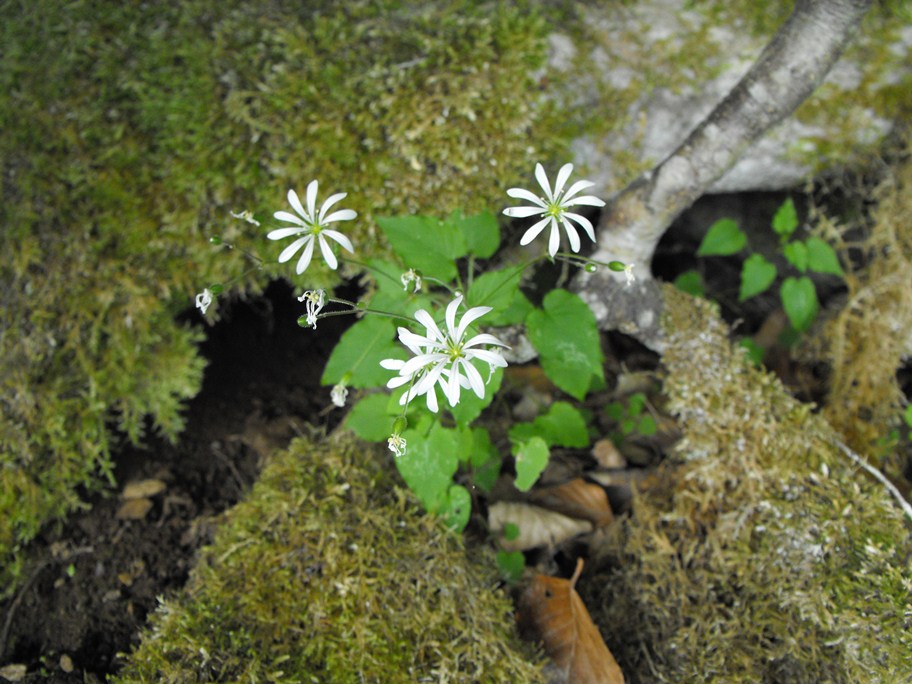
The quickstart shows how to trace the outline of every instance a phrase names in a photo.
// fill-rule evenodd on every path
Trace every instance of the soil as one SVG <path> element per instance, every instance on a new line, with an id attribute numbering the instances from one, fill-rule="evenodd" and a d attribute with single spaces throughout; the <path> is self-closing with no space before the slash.
<path id="1" fill-rule="evenodd" d="M 318 334 L 295 323 L 304 310 L 287 284 L 273 283 L 260 298 L 228 304 L 220 322 L 208 330 L 202 353 L 209 361 L 201 393 L 187 405 L 185 430 L 176 445 L 151 434 L 142 448 L 125 445 L 114 456 L 116 480 L 120 489 L 86 497 L 87 509 L 71 516 L 65 524 L 50 527 L 32 543 L 26 585 L 0 608 L 0 665 L 26 665 L 28 674 L 22 682 L 100 682 L 123 666 L 122 657 L 138 643 L 140 631 L 160 598 L 185 584 L 200 547 L 210 541 L 220 513 L 238 501 L 257 478 L 264 450 L 284 445 L 297 431 L 330 430 L 339 422 L 342 412 L 330 410 L 329 389 L 320 387 L 319 378 L 330 351 L 351 320 L 346 317 L 321 320 Z M 120 495 L 124 484 L 151 480 L 164 490 L 127 506 Z M 202 324 L 197 310 L 185 314 L 190 324 Z"/>

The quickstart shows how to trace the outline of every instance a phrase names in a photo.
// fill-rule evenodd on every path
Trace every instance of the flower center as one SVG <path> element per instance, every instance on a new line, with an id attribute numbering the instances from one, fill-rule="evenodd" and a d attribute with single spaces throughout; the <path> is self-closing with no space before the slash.
<path id="1" fill-rule="evenodd" d="M 563 209 L 558 199 L 553 200 L 555 201 L 549 202 L 544 213 L 548 216 L 554 218 L 558 218 L 562 215 Z"/>

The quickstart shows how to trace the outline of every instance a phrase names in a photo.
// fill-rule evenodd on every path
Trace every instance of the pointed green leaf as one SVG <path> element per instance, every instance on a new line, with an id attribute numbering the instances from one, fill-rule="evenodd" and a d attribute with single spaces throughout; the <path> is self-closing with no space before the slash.
<path id="1" fill-rule="evenodd" d="M 788 198 L 779 208 L 774 216 L 772 223 L 773 230 L 784 240 L 789 238 L 798 226 L 798 221 L 796 209 L 792 199 Z"/>
<path id="2" fill-rule="evenodd" d="M 548 464 L 550 453 L 547 445 L 544 440 L 539 437 L 532 437 L 529 441 L 518 446 L 515 452 L 515 462 L 516 476 L 515 485 L 517 489 L 524 492 L 529 490 L 537 480 Z"/>
<path id="3" fill-rule="evenodd" d="M 483 428 L 474 428 L 472 432 L 473 436 L 473 444 L 470 459 L 470 464 L 473 470 L 472 475 L 472 480 L 475 485 L 484 492 L 489 493 L 493 487 L 500 473 L 502 462 L 502 458 L 496 447 L 492 443 L 488 431 Z"/>
<path id="4" fill-rule="evenodd" d="M 548 377 L 555 385 L 575 398 L 582 400 L 595 378 L 603 379 L 602 358 L 599 335 L 595 318 L 588 306 L 576 295 L 565 290 L 552 290 L 544 299 L 543 308 L 533 310 L 526 319 L 529 339 L 539 353 L 542 367 Z"/>
<path id="5" fill-rule="evenodd" d="M 811 237 L 807 239 L 808 261 L 808 265 L 809 269 L 815 272 L 835 275 L 840 276 L 844 276 L 843 270 L 839 262 L 836 252 L 832 246 L 818 237 Z"/>
<path id="6" fill-rule="evenodd" d="M 673 282 L 674 286 L 686 293 L 700 297 L 705 297 L 705 288 L 700 273 L 692 269 L 678 275 Z"/>
<path id="7" fill-rule="evenodd" d="M 464 235 L 466 251 L 480 258 L 488 258 L 494 254 L 500 244 L 500 230 L 498 220 L 491 212 L 487 211 L 472 216 L 464 217 L 457 211 L 450 215 L 445 222 L 447 226 L 452 226 Z"/>
<path id="8" fill-rule="evenodd" d="M 462 532 L 468 523 L 471 514 L 472 504 L 471 496 L 467 489 L 460 485 L 452 485 L 447 492 L 447 498 L 439 513 L 444 517 L 445 525 L 456 532 Z"/>
<path id="9" fill-rule="evenodd" d="M 447 224 L 435 218 L 422 216 L 405 216 L 403 217 L 377 217 L 377 223 L 387 236 L 394 250 L 402 260 L 406 268 L 415 268 L 431 276 L 447 281 L 455 277 L 457 273 L 454 260 L 466 254 L 465 238 L 457 226 Z"/>
<path id="10" fill-rule="evenodd" d="M 363 398 L 355 404 L 345 420 L 345 425 L 361 438 L 367 441 L 378 442 L 384 441 L 390 436 L 396 413 L 391 414 L 388 409 L 388 396 L 384 393 L 370 395 Z"/>
<path id="11" fill-rule="evenodd" d="M 466 295 L 466 305 L 470 307 L 481 306 L 489 306 L 494 309 L 484 319 L 485 325 L 505 325 L 522 322 L 532 307 L 526 298 L 519 290 L 519 284 L 524 270 L 518 266 L 486 272 L 473 281 Z"/>
<path id="12" fill-rule="evenodd" d="M 428 512 L 436 513 L 447 503 L 447 493 L 452 483 L 452 479 L 458 468 L 458 436 L 455 431 L 444 428 L 436 422 L 426 436 L 416 430 L 408 430 L 401 435 L 407 440 L 407 449 L 405 454 L 395 459 L 396 466 L 405 481 Z"/>
<path id="13" fill-rule="evenodd" d="M 775 280 L 777 273 L 776 266 L 759 254 L 755 253 L 746 259 L 742 267 L 739 301 L 744 301 L 765 291 Z"/>
<path id="14" fill-rule="evenodd" d="M 367 316 L 355 324 L 345 332 L 331 354 L 321 379 L 323 385 L 333 385 L 341 381 L 347 372 L 351 374 L 349 386 L 359 388 L 367 388 L 383 386 L 392 376 L 392 372 L 381 367 L 380 361 L 387 358 L 405 359 L 408 355 L 406 349 L 394 340 L 395 328 L 391 319 L 375 316 Z"/>
<path id="15" fill-rule="evenodd" d="M 533 422 L 519 423 L 512 426 L 509 431 L 509 438 L 516 442 L 526 442 L 534 436 L 540 437 L 550 446 L 584 447 L 589 445 L 589 437 L 586 423 L 579 411 L 567 402 L 558 401 L 551 406 L 546 414 L 537 417 Z"/>
<path id="16" fill-rule="evenodd" d="M 802 273 L 806 272 L 808 265 L 808 249 L 805 243 L 801 241 L 793 241 L 784 245 L 783 249 L 783 253 L 787 261 Z"/>
<path id="17" fill-rule="evenodd" d="M 806 275 L 800 278 L 786 278 L 781 287 L 780 294 L 784 309 L 792 325 L 796 331 L 803 332 L 809 328 L 819 310 L 819 305 L 814 284 Z"/>
<path id="18" fill-rule="evenodd" d="M 740 229 L 736 221 L 728 218 L 717 220 L 709 229 L 698 248 L 697 256 L 723 256 L 735 254 L 744 248 L 748 242 L 746 236 Z"/>

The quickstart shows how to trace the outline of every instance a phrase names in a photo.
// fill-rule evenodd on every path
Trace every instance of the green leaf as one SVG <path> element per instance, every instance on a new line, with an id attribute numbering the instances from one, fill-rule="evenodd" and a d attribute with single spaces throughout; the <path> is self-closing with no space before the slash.
<path id="1" fill-rule="evenodd" d="M 516 476 L 515 485 L 517 489 L 524 492 L 529 490 L 537 480 L 548 464 L 550 453 L 547 445 L 544 440 L 539 437 L 532 437 L 529 441 L 518 446 L 515 452 L 515 462 Z"/>
<path id="2" fill-rule="evenodd" d="M 520 530 L 519 526 L 515 523 L 511 522 L 506 522 L 502 530 L 502 535 L 505 540 L 510 541 L 517 539 L 519 536 Z"/>
<path id="3" fill-rule="evenodd" d="M 448 489 L 446 501 L 439 512 L 443 516 L 446 526 L 456 532 L 462 532 L 468 523 L 471 514 L 472 504 L 471 496 L 467 489 L 463 486 L 454 484 Z"/>
<path id="4" fill-rule="evenodd" d="M 576 295 L 565 290 L 557 289 L 552 291 L 544 298 L 543 308 L 533 310 L 526 319 L 527 329 L 530 340 L 539 353 L 542 367 L 546 375 L 555 385 L 575 398 L 582 400 L 593 381 L 593 377 L 603 380 L 602 357 L 599 335 L 595 318 L 588 306 Z"/>
<path id="5" fill-rule="evenodd" d="M 805 243 L 801 241 L 792 241 L 783 246 L 783 253 L 787 261 L 802 273 L 806 272 L 808 265 L 808 249 Z"/>
<path id="6" fill-rule="evenodd" d="M 503 368 L 496 368 L 491 380 L 486 382 L 484 398 L 479 398 L 472 389 L 462 388 L 459 401 L 456 406 L 451 407 L 441 391 L 438 396 L 441 405 L 449 411 L 460 426 L 466 426 L 476 419 L 486 407 L 490 405 L 501 386 L 503 378 Z M 477 368 L 483 379 L 487 380 L 490 370 L 486 363 L 477 360 L 470 362 Z"/>
<path id="7" fill-rule="evenodd" d="M 502 458 L 499 452 L 492 443 L 488 431 L 483 428 L 472 428 L 473 442 L 470 458 L 470 464 L 473 470 L 472 479 L 475 485 L 485 493 L 490 493 L 501 471 Z"/>
<path id="8" fill-rule="evenodd" d="M 742 267 L 739 301 L 744 301 L 767 290 L 774 281 L 777 275 L 777 267 L 761 255 L 754 253 L 746 259 Z"/>
<path id="9" fill-rule="evenodd" d="M 836 252 L 832 246 L 818 237 L 810 237 L 806 242 L 808 254 L 808 265 L 809 269 L 815 272 L 835 275 L 840 276 L 844 276 L 844 272 L 839 262 Z"/>
<path id="10" fill-rule="evenodd" d="M 809 328 L 819 310 L 819 305 L 814 284 L 809 277 L 804 276 L 800 278 L 787 277 L 781 287 L 780 294 L 784 309 L 793 327 L 799 332 L 804 332 Z"/>
<path id="11" fill-rule="evenodd" d="M 761 366 L 765 355 L 765 350 L 750 338 L 742 338 L 739 343 L 740 346 L 745 349 L 752 362 L 757 366 Z"/>
<path id="12" fill-rule="evenodd" d="M 495 253 L 500 244 L 500 230 L 497 218 L 489 211 L 466 217 L 462 217 L 461 212 L 457 211 L 451 214 L 445 222 L 448 227 L 453 227 L 464 235 L 466 246 L 466 251 L 480 258 L 488 258 Z"/>
<path id="13" fill-rule="evenodd" d="M 908 405 L 904 411 L 903 416 L 904 421 L 908 427 L 912 428 L 912 405 Z"/>
<path id="14" fill-rule="evenodd" d="M 405 454 L 395 459 L 396 466 L 405 481 L 428 512 L 435 513 L 448 503 L 447 495 L 458 467 L 458 447 L 460 439 L 456 431 L 444 428 L 436 422 L 426 436 L 416 430 L 408 430 L 401 435 L 407 440 L 407 449 Z"/>
<path id="15" fill-rule="evenodd" d="M 747 240 L 745 233 L 740 230 L 736 221 L 728 218 L 717 220 L 709 229 L 698 248 L 697 256 L 723 256 L 735 254 L 746 246 Z"/>
<path id="16" fill-rule="evenodd" d="M 505 325 L 522 322 L 527 314 L 532 308 L 527 299 L 519 290 L 519 284 L 524 269 L 517 267 L 486 272 L 473 281 L 466 295 L 466 303 L 467 307 L 489 306 L 494 309 L 483 318 L 486 325 Z"/>
<path id="17" fill-rule="evenodd" d="M 422 216 L 406 216 L 402 217 L 379 217 L 375 220 L 388 238 L 394 250 L 399 256 L 407 268 L 415 268 L 431 276 L 447 281 L 455 277 L 457 272 L 454 260 L 466 254 L 466 245 L 464 236 L 458 227 L 447 224 L 435 218 Z"/>
<path id="18" fill-rule="evenodd" d="M 642 436 L 651 436 L 657 433 L 657 426 L 652 415 L 647 414 L 641 417 L 636 427 L 636 432 Z"/>
<path id="19" fill-rule="evenodd" d="M 674 286 L 686 293 L 700 297 L 705 297 L 705 288 L 700 273 L 692 269 L 678 275 L 673 282 Z"/>
<path id="20" fill-rule="evenodd" d="M 333 385 L 341 381 L 346 372 L 352 374 L 348 386 L 359 388 L 367 388 L 383 386 L 392 376 L 392 372 L 383 368 L 379 364 L 381 360 L 389 358 L 406 359 L 408 355 L 406 349 L 394 340 L 395 330 L 392 319 L 376 316 L 366 316 L 346 331 L 332 352 L 325 368 L 321 381 L 325 385 Z"/>
<path id="21" fill-rule="evenodd" d="M 784 240 L 789 238 L 798 226 L 798 221 L 796 209 L 793 200 L 788 197 L 779 208 L 774 216 L 772 223 L 773 230 Z"/>
<path id="22" fill-rule="evenodd" d="M 373 442 L 383 442 L 389 437 L 396 414 L 391 414 L 388 409 L 388 396 L 384 393 L 373 394 L 363 398 L 355 404 L 345 420 L 346 426 L 362 439 Z"/>
<path id="23" fill-rule="evenodd" d="M 536 436 L 541 438 L 550 446 L 583 447 L 588 446 L 589 438 L 586 422 L 580 413 L 570 403 L 560 401 L 553 404 L 545 415 L 539 416 L 532 422 L 518 423 L 512 426 L 509 431 L 509 438 L 516 442 L 525 442 Z"/>
<path id="24" fill-rule="evenodd" d="M 515 584 L 521 579 L 525 566 L 525 557 L 523 553 L 519 551 L 508 552 L 500 550 L 496 554 L 496 562 L 501 574 L 508 583 Z"/>

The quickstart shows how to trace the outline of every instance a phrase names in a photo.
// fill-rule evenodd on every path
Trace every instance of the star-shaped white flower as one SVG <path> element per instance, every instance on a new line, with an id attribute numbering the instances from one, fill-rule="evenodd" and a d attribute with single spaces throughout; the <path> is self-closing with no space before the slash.
<path id="1" fill-rule="evenodd" d="M 479 398 L 484 398 L 485 383 L 472 361 L 477 358 L 492 368 L 508 366 L 500 350 L 482 348 L 486 346 L 508 347 L 492 334 L 479 334 L 467 340 L 466 333 L 470 324 L 490 311 L 492 307 L 474 307 L 467 310 L 458 325 L 456 321 L 457 311 L 463 300 L 463 295 L 458 295 L 447 307 L 445 315 L 446 333 L 442 332 L 429 313 L 423 309 L 416 312 L 415 317 L 426 329 L 426 335 L 418 335 L 403 327 L 398 328 L 399 340 L 415 355 L 407 361 L 388 359 L 381 361 L 381 366 L 399 373 L 386 384 L 389 389 L 409 385 L 409 389 L 400 400 L 400 405 L 405 405 L 417 396 L 426 395 L 428 409 L 436 413 L 438 409 L 436 386 L 441 388 L 451 407 L 459 402 L 461 388 L 472 389 Z"/>
<path id="2" fill-rule="evenodd" d="M 318 213 L 316 209 L 318 182 L 314 180 L 308 184 L 306 191 L 306 210 L 302 205 L 296 192 L 291 188 L 286 197 L 297 215 L 284 211 L 278 211 L 273 214 L 276 219 L 294 224 L 294 227 L 277 228 L 266 235 L 268 239 L 277 240 L 292 236 L 300 236 L 281 252 L 278 260 L 281 264 L 289 260 L 303 247 L 303 252 L 297 264 L 296 271 L 299 275 L 306 270 L 312 259 L 315 241 L 319 242 L 323 257 L 330 269 L 336 269 L 338 264 L 327 238 L 334 240 L 349 252 L 353 252 L 352 242 L 344 234 L 326 227 L 331 223 L 356 219 L 357 213 L 350 209 L 344 209 L 328 214 L 333 205 L 347 196 L 347 193 L 338 193 L 330 196 L 322 205 Z"/>
<path id="3" fill-rule="evenodd" d="M 551 258 L 557 253 L 560 243 L 560 235 L 559 224 L 563 226 L 573 252 L 579 252 L 581 243 L 574 223 L 584 230 L 591 240 L 595 241 L 594 229 L 591 222 L 582 215 L 568 211 L 568 208 L 580 205 L 603 207 L 606 203 L 593 195 L 576 196 L 579 192 L 594 185 L 591 181 L 576 181 L 565 192 L 564 187 L 573 169 L 573 165 L 568 163 L 559 170 L 553 189 L 541 164 L 537 163 L 535 169 L 535 175 L 544 193 L 544 197 L 540 197 L 528 190 L 517 188 L 508 189 L 507 194 L 511 197 L 531 202 L 534 206 L 511 207 L 504 210 L 505 215 L 515 218 L 524 218 L 532 216 L 541 216 L 540 220 L 530 227 L 521 238 L 520 245 L 526 245 L 536 238 L 547 226 L 551 227 L 548 250 Z"/>
<path id="4" fill-rule="evenodd" d="M 213 300 L 213 293 L 209 288 L 205 288 L 202 292 L 196 295 L 195 302 L 196 307 L 200 309 L 202 314 L 204 315 L 211 304 Z"/>
<path id="5" fill-rule="evenodd" d="M 407 440 L 398 434 L 392 434 L 388 439 L 388 448 L 398 457 L 405 455 L 407 448 Z"/>

